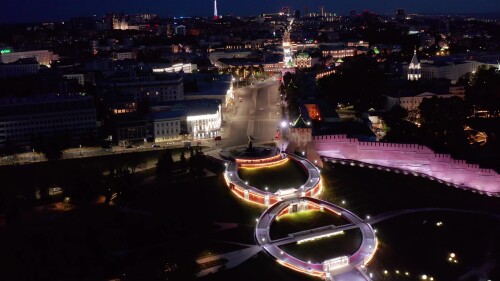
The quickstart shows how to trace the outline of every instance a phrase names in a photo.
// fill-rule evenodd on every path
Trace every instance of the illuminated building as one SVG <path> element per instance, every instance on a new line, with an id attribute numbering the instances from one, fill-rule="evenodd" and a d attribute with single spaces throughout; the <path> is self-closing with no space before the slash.
<path id="1" fill-rule="evenodd" d="M 166 72 L 167 73 L 176 73 L 181 71 L 185 73 L 192 73 L 192 72 L 197 70 L 197 65 L 195 64 L 187 63 L 178 63 L 176 64 L 164 66 L 155 66 L 152 68 L 153 72 L 158 73 Z"/>
<path id="2" fill-rule="evenodd" d="M 202 139 L 213 138 L 220 135 L 220 130 L 222 122 L 221 105 L 220 100 L 208 99 L 202 100 L 188 100 L 173 102 L 169 102 L 157 105 L 151 107 L 151 121 L 153 125 L 153 134 L 156 142 L 166 141 L 184 138 L 197 139 Z"/>
<path id="3" fill-rule="evenodd" d="M 127 30 L 128 28 L 128 24 L 124 18 L 113 18 L 112 23 L 113 25 L 113 29 L 118 30 Z"/>
<path id="4" fill-rule="evenodd" d="M 325 57 L 331 56 L 333 59 L 337 59 L 342 58 L 355 56 L 357 53 L 357 49 L 353 47 L 335 46 L 325 46 L 323 47 L 322 48 L 322 56 Z"/>
<path id="5" fill-rule="evenodd" d="M 321 135 L 314 136 L 312 142 L 318 154 L 325 160 L 329 159 L 331 162 L 349 163 L 353 165 L 365 166 L 369 168 L 387 168 L 387 171 L 397 171 L 404 174 L 409 174 L 426 178 L 459 188 L 466 189 L 491 196 L 500 196 L 500 175 L 492 169 L 485 169 L 476 164 L 471 164 L 463 160 L 453 159 L 450 155 L 433 152 L 429 147 L 416 144 L 409 144 L 374 142 L 373 141 L 365 142 L 353 138 L 349 138 L 345 135 Z"/>
<path id="6" fill-rule="evenodd" d="M 418 81 L 421 77 L 421 66 L 416 54 L 416 50 L 415 50 L 411 61 L 408 67 L 407 74 L 407 79 L 411 81 Z"/>
<path id="7" fill-rule="evenodd" d="M 291 125 L 290 128 L 290 140 L 296 143 L 298 147 L 306 147 L 307 143 L 311 141 L 312 137 L 312 125 L 310 120 L 307 114 L 307 109 L 303 117 L 302 113 Z"/>
<path id="8" fill-rule="evenodd" d="M 181 131 L 181 122 L 183 122 L 185 112 L 178 110 L 179 111 L 161 112 L 157 112 L 152 114 L 152 120 L 154 139 L 155 142 L 160 142 L 177 140 L 182 138 Z"/>
<path id="9" fill-rule="evenodd" d="M 293 53 L 292 53 L 290 37 L 290 31 L 286 30 L 283 37 L 283 41 L 282 45 L 283 49 L 283 67 L 282 74 L 284 75 L 286 72 L 295 73 L 295 62 L 293 58 Z"/>
<path id="10" fill-rule="evenodd" d="M 7 51 L 3 50 L 0 53 L 0 62 L 7 64 L 16 62 L 20 59 L 31 58 L 35 58 L 40 65 L 50 66 L 51 61 L 58 60 L 59 56 L 48 50 L 36 50 L 30 51 L 16 52 L 9 50 Z"/>
<path id="11" fill-rule="evenodd" d="M 441 79 L 446 79 L 451 80 L 453 84 L 462 76 L 467 73 L 471 73 L 477 70 L 478 67 L 484 65 L 487 67 L 492 67 L 493 65 L 473 60 L 464 60 L 463 58 L 445 57 L 436 57 L 432 59 L 423 59 L 419 62 L 415 53 L 410 64 L 403 64 L 403 74 L 409 81 Z"/>
<path id="12" fill-rule="evenodd" d="M 295 63 L 297 68 L 308 68 L 312 67 L 312 59 L 310 55 L 306 53 L 300 53 L 296 55 Z"/>

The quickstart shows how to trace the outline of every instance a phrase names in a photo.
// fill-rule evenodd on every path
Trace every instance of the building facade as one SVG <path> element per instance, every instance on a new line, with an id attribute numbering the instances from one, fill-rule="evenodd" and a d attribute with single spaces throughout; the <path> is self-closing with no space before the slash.
<path id="1" fill-rule="evenodd" d="M 32 75 L 37 74 L 40 69 L 40 65 L 36 60 L 32 59 L 21 59 L 15 62 L 5 64 L 0 62 L 0 78 L 17 77 L 28 75 Z"/>
<path id="2" fill-rule="evenodd" d="M 312 67 L 312 59 L 310 55 L 306 53 L 298 53 L 295 59 L 295 63 L 297 68 L 308 68 Z"/>
<path id="3" fill-rule="evenodd" d="M 35 51 L 13 52 L 5 52 L 0 54 L 0 62 L 7 64 L 15 62 L 20 59 L 31 58 L 35 58 L 38 62 L 38 63 L 43 65 L 50 66 L 52 60 L 59 60 L 59 56 L 48 50 L 33 50 Z"/>
<path id="4" fill-rule="evenodd" d="M 172 141 L 182 139 L 210 139 L 220 135 L 221 131 L 222 119 L 221 104 L 219 100 L 207 99 L 205 100 L 189 100 L 174 102 L 170 102 L 166 104 L 152 107 L 151 122 L 153 125 L 153 133 L 155 142 Z"/>
<path id="5" fill-rule="evenodd" d="M 145 75 L 136 75 L 132 74 L 125 77 L 116 77 L 112 78 L 106 83 L 108 87 L 116 89 L 124 96 L 132 98 L 135 100 L 149 99 L 151 101 L 167 101 L 184 100 L 184 94 L 183 79 L 180 75 L 174 74 L 157 74 Z"/>
<path id="6" fill-rule="evenodd" d="M 93 97 L 76 94 L 63 96 L 58 95 L 17 99 L 4 99 L 0 104 L 0 144 L 5 144 L 6 141 L 20 145 L 30 145 L 34 137 L 39 136 L 52 136 L 56 134 L 68 136 L 73 140 L 96 135 L 96 112 Z"/>

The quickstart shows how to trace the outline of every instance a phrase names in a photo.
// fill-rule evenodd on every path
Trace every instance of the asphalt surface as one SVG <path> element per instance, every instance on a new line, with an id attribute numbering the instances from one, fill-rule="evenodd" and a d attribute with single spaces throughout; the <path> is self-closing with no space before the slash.
<path id="1" fill-rule="evenodd" d="M 242 88 L 235 90 L 235 108 L 230 111 L 235 112 L 227 115 L 228 124 L 225 129 L 227 138 L 224 142 L 224 146 L 231 146 L 242 145 L 248 143 L 248 136 L 250 135 L 255 139 L 254 143 L 261 142 L 270 142 L 275 140 L 275 135 L 281 119 L 281 107 L 276 105 L 280 102 L 279 89 L 279 81 L 266 80 L 255 84 L 249 87 Z"/>

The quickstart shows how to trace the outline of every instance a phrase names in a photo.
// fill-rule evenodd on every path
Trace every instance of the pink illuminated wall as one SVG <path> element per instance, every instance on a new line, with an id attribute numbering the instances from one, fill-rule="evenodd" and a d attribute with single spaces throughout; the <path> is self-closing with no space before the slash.
<path id="1" fill-rule="evenodd" d="M 500 175 L 494 171 L 489 169 L 481 169 L 477 164 L 469 164 L 462 160 L 456 160 L 445 154 L 436 154 L 432 150 L 425 146 L 410 144 L 381 143 L 377 142 L 360 142 L 356 139 L 347 138 L 345 135 L 329 135 L 325 136 L 317 136 L 313 137 L 313 144 L 317 152 L 321 156 L 356 161 L 414 172 L 427 175 L 438 179 L 461 187 L 473 189 L 486 194 L 494 196 L 500 196 Z"/>

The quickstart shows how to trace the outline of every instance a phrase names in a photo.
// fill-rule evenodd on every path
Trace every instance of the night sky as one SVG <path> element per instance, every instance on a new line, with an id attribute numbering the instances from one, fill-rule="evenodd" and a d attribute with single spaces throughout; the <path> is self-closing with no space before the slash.
<path id="1" fill-rule="evenodd" d="M 95 14 L 99 16 L 111 11 L 130 13 L 148 12 L 157 13 L 161 16 L 207 16 L 213 14 L 213 0 L 7 0 L 2 3 L 0 11 L 0 23 L 29 22 L 60 20 L 68 19 L 75 16 L 89 16 Z M 367 0 L 241 0 L 218 0 L 218 6 L 219 14 L 249 15 L 277 11 L 284 5 L 290 5 L 294 9 L 303 10 L 307 5 L 310 11 L 318 11 L 318 6 L 323 5 L 327 10 L 342 15 L 353 9 L 360 11 L 366 9 L 382 14 L 392 14 L 396 8 L 404 8 L 409 12 L 437 13 L 441 12 L 452 13 L 469 13 L 500 12 L 500 0 L 494 0 Z"/>

